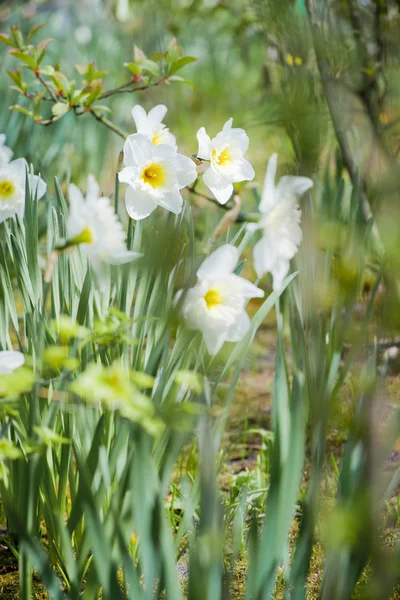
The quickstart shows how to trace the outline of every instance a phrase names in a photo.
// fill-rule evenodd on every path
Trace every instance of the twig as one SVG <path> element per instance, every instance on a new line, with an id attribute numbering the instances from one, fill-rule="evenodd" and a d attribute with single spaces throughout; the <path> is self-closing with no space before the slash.
<path id="1" fill-rule="evenodd" d="M 47 83 L 42 77 L 39 73 L 34 73 L 36 74 L 36 76 L 45 88 L 50 95 L 53 101 L 53 102 L 57 103 L 58 102 L 58 98 L 57 97 L 53 91 L 48 85 Z"/>
<path id="2" fill-rule="evenodd" d="M 125 133 L 119 128 L 110 121 L 104 117 L 101 116 L 95 112 L 95 108 L 94 108 L 89 111 L 92 116 L 98 121 L 114 132 L 118 135 L 125 140 L 127 138 L 128 134 Z M 80 113 L 83 114 L 85 113 Z"/>
<path id="3" fill-rule="evenodd" d="M 234 206 L 226 213 L 218 224 L 211 236 L 206 248 L 202 251 L 206 254 L 209 254 L 217 239 L 224 233 L 228 230 L 230 226 L 236 222 L 238 217 L 240 213 L 241 203 L 240 195 L 236 194 L 233 197 L 234 202 Z"/>
<path id="4" fill-rule="evenodd" d="M 143 91 L 150 88 L 150 87 L 154 87 L 161 84 L 165 79 L 161 79 L 156 82 L 150 84 L 146 84 L 132 88 L 128 86 L 134 85 L 135 82 L 133 81 L 128 82 L 116 88 L 114 88 L 104 92 L 99 99 L 104 99 L 118 94 L 125 93 L 133 93 L 139 91 Z"/>

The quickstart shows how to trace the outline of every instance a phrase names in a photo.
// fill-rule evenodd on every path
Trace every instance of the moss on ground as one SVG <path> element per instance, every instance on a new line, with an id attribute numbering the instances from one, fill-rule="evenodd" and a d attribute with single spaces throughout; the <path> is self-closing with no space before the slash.
<path id="1" fill-rule="evenodd" d="M 17 600 L 20 598 L 19 589 L 19 575 L 17 570 L 0 576 L 0 596 L 1 600 Z M 35 579 L 33 580 L 33 600 L 50 600 L 42 583 Z"/>

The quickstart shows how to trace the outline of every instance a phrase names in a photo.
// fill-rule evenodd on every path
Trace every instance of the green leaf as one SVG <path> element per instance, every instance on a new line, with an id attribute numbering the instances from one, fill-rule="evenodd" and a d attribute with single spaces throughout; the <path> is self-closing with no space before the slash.
<path id="1" fill-rule="evenodd" d="M 57 88 L 57 89 L 61 90 L 64 94 L 66 94 L 70 91 L 72 83 L 67 78 L 64 74 L 59 71 L 54 71 L 51 76 L 51 77 L 55 84 Z"/>
<path id="2" fill-rule="evenodd" d="M 134 61 L 137 62 L 148 60 L 145 54 L 138 46 L 134 45 L 133 51 Z"/>
<path id="3" fill-rule="evenodd" d="M 37 120 L 34 114 L 26 109 L 18 105 L 13 105 L 9 107 L 9 110 L 13 110 L 21 113 L 35 121 Z"/>
<path id="4" fill-rule="evenodd" d="M 55 116 L 60 117 L 66 114 L 70 109 L 69 105 L 66 103 L 62 102 L 58 102 L 52 106 L 52 114 Z"/>
<path id="5" fill-rule="evenodd" d="M 50 76 L 54 74 L 55 72 L 55 70 L 53 66 L 49 65 L 45 65 L 45 66 L 40 67 L 39 72 L 43 75 Z"/>
<path id="6" fill-rule="evenodd" d="M 13 50 L 9 52 L 10 54 L 24 63 L 32 70 L 36 70 L 37 66 L 37 64 L 33 57 L 31 56 L 26 52 L 22 52 L 18 50 Z"/>
<path id="7" fill-rule="evenodd" d="M 193 89 L 194 89 L 194 84 L 177 75 L 173 75 L 170 77 L 168 77 L 168 81 L 172 81 L 182 83 L 187 85 Z"/>
<path id="8" fill-rule="evenodd" d="M 124 66 L 129 69 L 132 74 L 136 76 L 139 76 L 141 72 L 141 68 L 140 67 L 137 63 L 131 62 L 129 63 L 124 63 Z"/>
<path id="9" fill-rule="evenodd" d="M 16 48 L 18 48 L 14 41 L 9 35 L 2 33 L 0 33 L 0 42 L 13 47 Z"/>
<path id="10" fill-rule="evenodd" d="M 30 43 L 29 42 L 40 29 L 46 26 L 45 22 L 40 24 L 37 24 L 33 25 L 28 34 L 26 40 L 27 43 Z"/>
<path id="11" fill-rule="evenodd" d="M 141 71 L 146 71 L 155 76 L 160 76 L 160 66 L 155 62 L 148 59 L 140 61 L 139 60 L 136 64 L 140 67 Z"/>
<path id="12" fill-rule="evenodd" d="M 172 63 L 169 69 L 168 74 L 168 75 L 172 75 L 185 66 L 198 60 L 195 58 L 190 56 L 186 56 L 179 59 Z"/>
<path id="13" fill-rule="evenodd" d="M 23 48 L 24 44 L 24 42 L 22 34 L 18 26 L 13 26 L 9 29 L 11 30 L 11 35 L 14 40 L 17 47 L 19 48 Z"/>
<path id="14" fill-rule="evenodd" d="M 172 63 L 176 62 L 178 60 L 182 57 L 182 49 L 175 39 L 173 39 L 168 43 L 168 48 L 166 54 L 166 60 Z"/>

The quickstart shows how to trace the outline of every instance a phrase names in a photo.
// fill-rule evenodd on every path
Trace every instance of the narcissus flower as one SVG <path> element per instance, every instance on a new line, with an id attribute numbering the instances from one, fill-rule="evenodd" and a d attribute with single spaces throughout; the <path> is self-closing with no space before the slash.
<path id="1" fill-rule="evenodd" d="M 21 158 L 13 161 L 7 164 L 0 164 L 0 222 L 16 215 L 22 218 L 24 214 L 25 206 L 25 199 L 26 175 L 28 166 L 26 160 Z M 29 173 L 28 178 L 29 186 L 32 197 L 37 196 L 38 200 L 45 194 L 47 186 L 45 182 L 39 177 Z"/>
<path id="2" fill-rule="evenodd" d="M 231 117 L 225 124 L 222 131 L 215 137 L 211 140 L 207 134 L 204 127 L 200 128 L 197 135 L 199 146 L 197 155 L 199 159 L 210 161 L 210 167 L 204 172 L 203 179 L 204 183 L 212 192 L 220 204 L 225 204 L 231 196 L 234 190 L 233 183 L 253 179 L 255 174 L 252 166 L 244 157 L 249 145 L 249 138 L 243 129 L 237 128 L 232 128 L 232 123 L 233 119 Z"/>
<path id="3" fill-rule="evenodd" d="M 6 138 L 5 134 L 0 134 L 0 165 L 9 163 L 13 155 L 13 152 L 10 148 L 5 145 Z"/>
<path id="4" fill-rule="evenodd" d="M 225 341 L 235 342 L 241 340 L 249 330 L 250 320 L 245 310 L 246 300 L 253 297 L 263 298 L 264 292 L 250 282 L 234 273 L 240 254 L 236 248 L 229 244 L 221 247 L 212 253 L 202 264 L 197 272 L 198 282 L 194 287 L 188 290 L 183 299 L 182 314 L 188 328 L 201 331 L 208 351 L 212 356 L 219 351 Z"/>
<path id="5" fill-rule="evenodd" d="M 15 351 L 0 351 L 0 375 L 5 375 L 10 374 L 14 371 L 19 368 L 24 364 L 25 360 L 24 356 L 21 352 Z"/>
<path id="6" fill-rule="evenodd" d="M 174 135 L 170 133 L 168 128 L 162 123 L 162 121 L 168 109 L 165 105 L 158 105 L 154 107 L 147 113 L 141 105 L 135 105 L 132 110 L 132 115 L 137 129 L 137 133 L 142 134 L 149 138 L 151 142 L 155 145 L 165 144 L 170 145 L 177 150 L 176 139 Z"/>
<path id="7" fill-rule="evenodd" d="M 279 290 L 289 270 L 291 260 L 296 254 L 302 240 L 301 219 L 301 212 L 296 199 L 313 186 L 312 180 L 305 177 L 285 176 L 280 179 L 279 183 L 275 186 L 275 178 L 277 166 L 277 154 L 273 154 L 269 160 L 259 209 L 262 215 L 258 224 L 248 224 L 250 230 L 263 229 L 263 237 L 255 244 L 253 252 L 254 264 L 258 277 L 262 277 L 267 272 L 272 273 L 274 290 Z"/>
<path id="8" fill-rule="evenodd" d="M 158 205 L 176 214 L 181 213 L 183 202 L 180 190 L 194 181 L 197 176 L 196 167 L 193 161 L 187 157 L 177 154 L 174 147 L 166 144 L 154 145 L 144 134 L 135 134 L 128 137 L 124 146 L 124 161 L 125 167 L 119 174 L 120 181 L 128 184 L 125 198 L 127 211 L 130 216 L 137 220 L 143 219 L 153 212 Z"/>
<path id="9" fill-rule="evenodd" d="M 100 196 L 99 187 L 93 176 L 88 176 L 86 200 L 78 187 L 73 184 L 69 185 L 70 212 L 67 225 L 69 237 L 68 245 L 79 244 L 86 255 L 94 270 L 101 274 L 103 262 L 114 265 L 126 263 L 141 255 L 126 249 L 124 230 L 115 213 L 109 198 Z"/>

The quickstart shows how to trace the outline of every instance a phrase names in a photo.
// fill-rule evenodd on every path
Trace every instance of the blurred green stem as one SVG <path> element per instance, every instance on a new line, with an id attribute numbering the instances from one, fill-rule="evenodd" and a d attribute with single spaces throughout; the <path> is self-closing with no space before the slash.
<path id="1" fill-rule="evenodd" d="M 306 6 L 312 35 L 314 50 L 324 92 L 331 118 L 336 138 L 340 148 L 347 169 L 354 187 L 361 183 L 361 203 L 362 211 L 365 222 L 369 221 L 374 218 L 372 212 L 367 195 L 365 181 L 360 181 L 360 178 L 357 166 L 353 158 L 348 142 L 345 129 L 341 120 L 339 112 L 336 108 L 335 103 L 335 98 L 326 65 L 319 53 L 316 26 L 314 17 L 312 12 L 310 0 L 306 0 Z M 383 257 L 384 249 L 376 223 L 374 221 L 371 230 L 375 244 L 375 248 L 379 257 Z"/>

